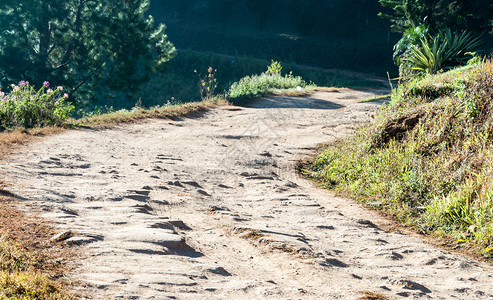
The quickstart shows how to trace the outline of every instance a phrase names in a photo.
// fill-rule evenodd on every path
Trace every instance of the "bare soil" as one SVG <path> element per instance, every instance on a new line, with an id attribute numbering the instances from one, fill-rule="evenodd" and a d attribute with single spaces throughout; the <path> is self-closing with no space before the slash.
<path id="1" fill-rule="evenodd" d="M 2 163 L 3 179 L 22 202 L 20 208 L 31 213 L 38 213 L 53 222 L 67 244 L 79 247 L 87 254 L 78 264 L 70 279 L 83 282 L 77 291 L 93 299 L 422 299 L 493 299 L 493 269 L 490 265 L 433 247 L 417 237 L 386 230 L 389 220 L 351 200 L 339 198 L 296 175 L 296 163 L 312 155 L 317 145 L 341 138 L 369 119 L 379 107 L 378 103 L 357 103 L 374 93 L 341 89 L 333 92 L 320 92 L 307 97 L 270 97 L 259 100 L 248 107 L 222 106 L 196 117 L 173 120 L 153 120 L 101 130 L 81 129 L 46 137 L 24 146 Z"/>

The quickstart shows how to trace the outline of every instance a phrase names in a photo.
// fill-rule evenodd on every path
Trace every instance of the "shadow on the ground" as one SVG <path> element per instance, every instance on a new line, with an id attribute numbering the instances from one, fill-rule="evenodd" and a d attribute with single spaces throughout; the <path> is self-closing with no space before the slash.
<path id="1" fill-rule="evenodd" d="M 279 96 L 275 97 L 268 97 L 262 98 L 258 100 L 253 101 L 247 106 L 252 108 L 267 109 L 285 108 L 300 109 L 313 109 L 332 110 L 336 110 L 344 107 L 344 106 L 327 100 L 309 97 L 290 97 Z"/>
<path id="2" fill-rule="evenodd" d="M 196 258 L 203 257 L 204 255 L 186 244 L 184 244 L 178 248 L 164 249 L 160 251 L 148 249 L 130 249 L 131 252 L 142 254 L 157 255 L 171 255 L 182 256 L 192 258 Z"/>
<path id="3" fill-rule="evenodd" d="M 16 200 L 28 200 L 28 199 L 21 196 L 13 193 L 9 191 L 3 190 L 5 189 L 0 189 L 0 196 L 3 196 L 15 199 Z"/>

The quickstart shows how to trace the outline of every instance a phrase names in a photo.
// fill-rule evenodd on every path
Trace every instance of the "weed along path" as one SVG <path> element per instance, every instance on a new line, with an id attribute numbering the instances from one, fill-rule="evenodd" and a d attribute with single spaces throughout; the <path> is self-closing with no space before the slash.
<path id="1" fill-rule="evenodd" d="M 332 92 L 318 92 L 306 98 L 288 97 L 270 97 L 257 101 L 249 108 L 229 106 L 218 107 L 198 117 L 175 120 L 154 120 L 102 130 L 81 129 L 43 138 L 21 149 L 2 164 L 5 180 L 12 186 L 11 191 L 25 199 L 22 208 L 53 221 L 67 244 L 82 248 L 84 254 L 70 277 L 83 283 L 79 289 L 87 298 L 102 299 L 411 299 L 493 299 L 493 269 L 488 265 L 435 248 L 415 237 L 381 229 L 386 220 L 351 200 L 339 198 L 300 178 L 295 172 L 297 161 L 313 154 L 315 145 L 342 137 L 367 120 L 379 106 L 374 103 L 361 104 L 357 101 L 374 95 L 368 92 L 339 90 Z"/>

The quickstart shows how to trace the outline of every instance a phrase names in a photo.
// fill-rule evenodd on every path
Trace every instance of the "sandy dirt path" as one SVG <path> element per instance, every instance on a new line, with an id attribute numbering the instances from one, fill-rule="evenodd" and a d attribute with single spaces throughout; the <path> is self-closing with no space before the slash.
<path id="1" fill-rule="evenodd" d="M 53 221 L 61 232 L 70 230 L 73 234 L 66 242 L 81 247 L 88 256 L 81 260 L 71 278 L 87 283 L 80 291 L 95 299 L 356 299 L 364 292 L 376 292 L 393 299 L 493 299 L 493 269 L 488 265 L 435 248 L 414 237 L 394 231 L 388 232 L 379 227 L 385 220 L 351 200 L 339 198 L 301 178 L 295 172 L 295 163 L 312 153 L 317 144 L 334 140 L 350 132 L 369 117 L 379 106 L 374 103 L 359 104 L 358 100 L 372 95 L 368 92 L 341 90 L 337 92 L 312 94 L 309 98 L 273 97 L 260 100 L 248 108 L 229 106 L 216 108 L 198 117 L 175 120 L 155 120 L 103 130 L 80 129 L 45 138 L 25 147 L 2 164 L 5 180 L 12 185 L 12 191 L 25 199 L 25 209 L 40 214 Z"/>

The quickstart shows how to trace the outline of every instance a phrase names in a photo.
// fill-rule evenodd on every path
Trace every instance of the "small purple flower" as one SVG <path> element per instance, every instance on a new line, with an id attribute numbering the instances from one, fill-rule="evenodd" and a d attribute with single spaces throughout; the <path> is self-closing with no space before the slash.
<path id="1" fill-rule="evenodd" d="M 19 82 L 19 86 L 27 86 L 28 84 L 29 83 L 25 81 L 23 80 Z"/>
<path id="2" fill-rule="evenodd" d="M 63 86 L 58 86 L 57 89 L 61 91 L 63 91 Z"/>
<path id="3" fill-rule="evenodd" d="M 44 87 L 47 88 L 51 85 L 50 84 L 48 81 L 44 81 L 43 84 Z"/>
<path id="4" fill-rule="evenodd" d="M 63 98 L 69 98 L 69 95 L 66 93 L 64 93 Z"/>

